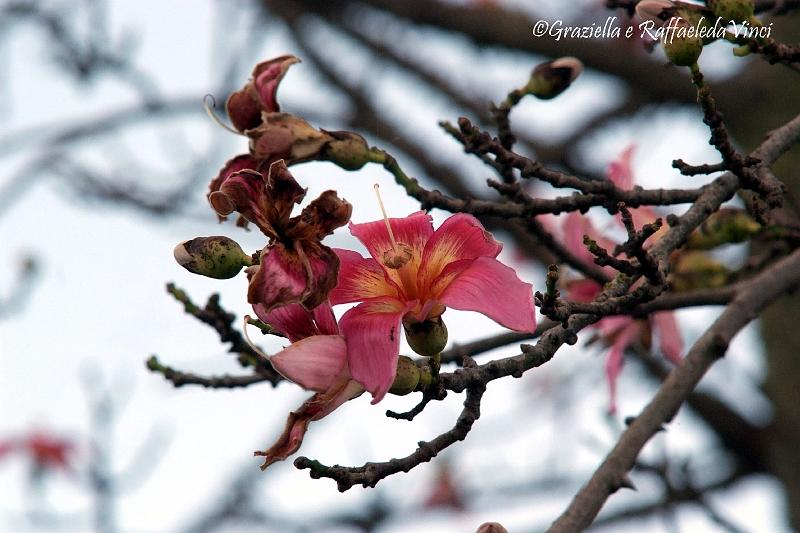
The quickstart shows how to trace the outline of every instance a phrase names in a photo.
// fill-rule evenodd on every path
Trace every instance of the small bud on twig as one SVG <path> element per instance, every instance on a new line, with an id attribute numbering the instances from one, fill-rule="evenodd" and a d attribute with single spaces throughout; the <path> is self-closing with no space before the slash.
<path id="1" fill-rule="evenodd" d="M 537 65 L 534 69 L 528 83 L 523 90 L 526 94 L 531 94 L 541 99 L 551 99 L 557 96 L 566 90 L 575 79 L 580 75 L 583 70 L 583 65 L 581 61 L 575 57 L 567 56 L 548 62 Z"/>

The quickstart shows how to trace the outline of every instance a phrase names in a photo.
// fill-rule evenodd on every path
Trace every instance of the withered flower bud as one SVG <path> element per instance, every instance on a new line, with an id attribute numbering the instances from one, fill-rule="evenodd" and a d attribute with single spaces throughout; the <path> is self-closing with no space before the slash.
<path id="1" fill-rule="evenodd" d="M 528 83 L 523 90 L 526 94 L 531 94 L 541 99 L 551 99 L 557 96 L 566 90 L 570 85 L 582 72 L 583 66 L 580 60 L 574 57 L 568 56 L 537 65 L 534 69 Z"/>
<path id="2" fill-rule="evenodd" d="M 251 259 L 236 242 L 226 236 L 212 236 L 210 237 L 199 237 L 178 244 L 174 250 L 174 257 L 181 266 L 193 273 L 217 279 L 228 279 L 237 275 L 243 267 L 251 264 Z"/>
<path id="3" fill-rule="evenodd" d="M 226 109 L 232 123 L 236 129 L 242 132 L 258 127 L 262 121 L 262 112 L 272 113 L 280 110 L 276 95 L 280 82 L 290 67 L 294 64 L 299 63 L 299 59 L 291 55 L 284 55 L 257 64 L 254 69 L 250 80 L 242 89 L 231 94 L 226 103 Z"/>

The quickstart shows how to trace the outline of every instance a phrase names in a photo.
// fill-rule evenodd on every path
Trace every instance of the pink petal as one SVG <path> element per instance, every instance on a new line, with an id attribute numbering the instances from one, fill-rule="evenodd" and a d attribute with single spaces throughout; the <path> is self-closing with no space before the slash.
<path id="1" fill-rule="evenodd" d="M 247 135 L 251 138 L 250 151 L 258 159 L 285 159 L 289 165 L 317 158 L 325 146 L 333 138 L 312 126 L 303 118 L 287 113 L 267 113 L 262 116 L 263 122 L 256 128 L 247 131 Z"/>
<path id="2" fill-rule="evenodd" d="M 230 175 L 244 169 L 257 170 L 259 162 L 249 154 L 243 154 L 235 157 L 226 162 L 215 178 L 209 183 L 209 195 L 214 192 L 217 191 Z"/>
<path id="3" fill-rule="evenodd" d="M 563 228 L 566 247 L 585 263 L 590 264 L 594 263 L 594 257 L 583 242 L 584 235 L 588 236 L 609 251 L 613 250 L 615 244 L 601 234 L 593 225 L 588 215 L 583 215 L 578 212 L 570 212 L 565 218 L 563 222 Z"/>
<path id="4" fill-rule="evenodd" d="M 283 376 L 307 390 L 321 392 L 330 388 L 336 380 L 341 379 L 347 363 L 347 348 L 343 337 L 338 335 L 314 335 L 293 343 L 270 358 L 270 364 Z"/>
<path id="5" fill-rule="evenodd" d="M 300 302 L 308 286 L 307 271 L 297 254 L 286 249 L 280 242 L 262 251 L 261 262 L 250 281 L 248 292 L 248 302 L 252 304 L 259 304 L 263 305 L 262 313 L 268 313 L 277 307 Z"/>
<path id="6" fill-rule="evenodd" d="M 328 415 L 345 402 L 360 396 L 364 392 L 364 388 L 358 383 L 350 378 L 341 382 L 335 383 L 334 386 L 323 394 L 320 399 L 323 400 L 318 403 L 319 409 L 316 415 L 312 418 L 312 422 L 318 420 Z"/>
<path id="7" fill-rule="evenodd" d="M 253 83 L 256 91 L 264 106 L 264 110 L 268 112 L 275 112 L 279 111 L 279 107 L 276 97 L 276 93 L 280 82 L 291 65 L 298 63 L 300 61 L 297 57 L 290 55 L 285 55 L 270 60 L 259 63 L 254 69 L 253 74 Z"/>
<path id="8" fill-rule="evenodd" d="M 313 312 L 314 322 L 316 323 L 319 334 L 326 335 L 339 335 L 339 327 L 332 309 L 330 302 L 327 301 L 322 304 L 314 308 Z"/>
<path id="9" fill-rule="evenodd" d="M 610 338 L 631 325 L 636 319 L 630 316 L 624 315 L 619 315 L 615 316 L 609 316 L 602 319 L 593 326 L 600 330 L 602 335 L 605 337 Z"/>
<path id="10" fill-rule="evenodd" d="M 266 187 L 267 201 L 263 207 L 266 217 L 273 226 L 285 228 L 295 204 L 299 204 L 305 196 L 306 192 L 297 182 L 290 172 L 284 160 L 277 160 L 270 165 L 266 180 Z"/>
<path id="11" fill-rule="evenodd" d="M 620 188 L 626 190 L 632 189 L 634 185 L 634 179 L 632 169 L 632 158 L 636 148 L 636 144 L 630 144 L 618 157 L 618 158 L 610 163 L 607 168 L 607 178 Z"/>
<path id="12" fill-rule="evenodd" d="M 599 232 L 593 225 L 588 215 L 582 215 L 578 212 L 571 212 L 564 218 L 562 227 L 564 234 L 564 238 L 567 248 L 572 251 L 575 256 L 587 264 L 594 264 L 594 260 L 595 256 L 589 251 L 583 240 L 584 235 L 586 235 L 595 241 L 601 246 L 611 253 L 617 244 L 612 241 Z M 616 271 L 610 267 L 602 268 L 611 276 L 616 275 Z"/>
<path id="13" fill-rule="evenodd" d="M 426 213 L 420 211 L 403 218 L 389 218 L 390 224 L 396 241 L 411 247 L 412 255 L 409 262 L 404 268 L 415 274 L 418 270 L 426 243 L 433 234 L 432 217 Z M 384 269 L 391 280 L 399 287 L 404 287 L 396 269 L 388 269 L 384 267 L 384 253 L 393 249 L 384 219 L 379 221 L 359 224 L 350 224 L 351 234 L 358 238 L 366 247 L 372 257 L 380 267 Z M 413 298 L 414 294 L 408 294 L 408 299 Z"/>
<path id="14" fill-rule="evenodd" d="M 681 363 L 682 359 L 683 347 L 682 337 L 674 313 L 670 311 L 664 311 L 651 314 L 650 319 L 653 326 L 657 331 L 660 347 L 663 354 L 668 360 L 677 365 Z"/>
<path id="15" fill-rule="evenodd" d="M 436 286 L 444 289 L 434 298 L 446 306 L 461 310 L 477 311 L 487 316 L 505 327 L 516 331 L 533 332 L 536 328 L 532 285 L 521 281 L 513 269 L 490 257 L 480 257 L 474 260 L 463 260 L 449 265 L 435 282 Z M 450 281 L 450 271 L 457 272 Z"/>
<path id="16" fill-rule="evenodd" d="M 640 330 L 638 325 L 632 319 L 631 322 L 618 333 L 608 353 L 606 363 L 606 376 L 608 381 L 610 398 L 609 401 L 609 412 L 612 414 L 616 413 L 617 408 L 616 397 L 616 384 L 624 363 L 624 352 L 638 334 Z M 608 319 L 604 319 L 600 322 L 607 320 Z"/>
<path id="17" fill-rule="evenodd" d="M 568 281 L 566 287 L 569 299 L 581 302 L 590 302 L 597 296 L 602 289 L 601 285 L 596 281 L 588 279 L 576 279 L 578 280 Z"/>
<path id="18" fill-rule="evenodd" d="M 306 413 L 305 407 L 309 402 L 313 402 L 317 395 L 315 395 L 296 411 L 290 413 L 287 419 L 284 430 L 278 439 L 268 450 L 255 452 L 255 456 L 262 456 L 265 458 L 263 463 L 260 468 L 264 470 L 272 464 L 278 461 L 282 461 L 291 455 L 297 452 L 301 445 L 309 423 L 311 422 L 311 416 Z"/>
<path id="19" fill-rule="evenodd" d="M 297 451 L 301 445 L 310 422 L 318 420 L 329 414 L 345 402 L 360 395 L 364 391 L 357 383 L 351 380 L 344 380 L 335 384 L 333 388 L 323 393 L 318 393 L 305 402 L 299 409 L 289 414 L 282 434 L 274 444 L 266 451 L 255 452 L 255 455 L 266 457 L 260 469 L 265 469 L 274 462 L 283 460 Z"/>
<path id="20" fill-rule="evenodd" d="M 268 203 L 268 199 L 264 175 L 254 170 L 246 168 L 229 174 L 220 185 L 218 190 L 209 193 L 208 198 L 212 206 L 219 215 L 226 216 L 235 211 L 239 213 L 247 220 L 257 225 L 265 234 L 271 238 L 277 237 L 263 206 Z"/>
<path id="21" fill-rule="evenodd" d="M 241 132 L 257 127 L 261 122 L 261 118 L 263 105 L 258 100 L 254 92 L 250 87 L 247 86 L 243 89 L 232 93 L 228 98 L 226 102 L 226 110 L 231 122 L 236 129 Z"/>
<path id="22" fill-rule="evenodd" d="M 315 242 L 306 242 L 306 246 L 299 249 L 304 253 L 308 265 L 310 278 L 307 290 L 300 303 L 308 309 L 313 309 L 328 301 L 330 293 L 336 285 L 339 267 L 339 260 L 335 253 L 328 247 Z"/>
<path id="23" fill-rule="evenodd" d="M 630 210 L 634 224 L 637 229 L 641 229 L 646 224 L 654 223 L 661 215 L 654 209 L 650 206 L 644 206 Z M 645 244 L 645 248 L 648 248 L 656 242 L 668 231 L 669 227 L 667 224 L 663 224 L 659 230 L 652 236 L 648 240 Z M 622 227 L 621 215 L 617 214 L 615 218 Z"/>
<path id="24" fill-rule="evenodd" d="M 376 298 L 359 305 L 347 311 L 340 321 L 341 330 L 347 341 L 348 362 L 352 377 L 373 395 L 372 404 L 377 403 L 384 397 L 394 381 L 399 353 L 401 329 L 401 319 L 411 304 L 405 305 L 396 299 L 388 298 Z"/>
<path id="25" fill-rule="evenodd" d="M 428 287 L 442 272 L 447 265 L 459 260 L 483 257 L 495 258 L 501 251 L 502 247 L 474 216 L 467 214 L 457 214 L 448 218 L 434 233 L 427 242 L 423 251 L 419 274 L 421 287 Z"/>
<path id="26" fill-rule="evenodd" d="M 321 333 L 318 329 L 314 322 L 312 313 L 308 311 L 298 304 L 291 304 L 278 307 L 268 312 L 263 304 L 259 303 L 253 306 L 255 312 L 259 319 L 268 324 L 285 335 L 292 342 Z"/>
<path id="27" fill-rule="evenodd" d="M 299 242 L 295 240 L 295 250 L 289 250 L 280 242 L 265 248 L 261 255 L 261 264 L 248 269 L 250 280 L 248 292 L 248 302 L 255 305 L 260 303 L 263 307 L 257 308 L 257 313 L 265 314 L 278 307 L 298 302 L 307 309 L 312 309 L 326 301 L 337 280 L 338 259 L 331 249 L 319 244 L 307 243 L 305 250 Z"/>
<path id="28" fill-rule="evenodd" d="M 352 213 L 352 205 L 339 197 L 335 190 L 326 190 L 320 196 L 311 202 L 302 210 L 301 214 L 291 219 L 289 231 L 294 238 L 300 238 L 321 240 L 326 236 L 332 234 L 334 230 L 345 225 L 349 220 Z"/>
<path id="29" fill-rule="evenodd" d="M 350 250 L 340 249 L 333 249 L 340 261 L 340 266 L 337 285 L 331 293 L 330 297 L 332 305 L 354 302 L 384 296 L 399 297 L 399 290 L 393 282 L 387 280 L 384 271 L 373 258 L 363 258 L 359 253 Z"/>

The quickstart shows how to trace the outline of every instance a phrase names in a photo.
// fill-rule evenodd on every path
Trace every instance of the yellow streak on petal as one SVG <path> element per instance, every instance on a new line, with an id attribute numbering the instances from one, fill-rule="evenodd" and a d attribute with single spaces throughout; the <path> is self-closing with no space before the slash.
<path id="1" fill-rule="evenodd" d="M 441 239 L 431 251 L 426 264 L 425 271 L 421 273 L 423 287 L 428 298 L 435 298 L 449 283 L 454 276 L 448 276 L 448 280 L 440 280 L 433 288 L 432 283 L 442 272 L 447 265 L 460 259 L 463 246 L 463 241 L 454 236 Z"/>
<path id="2" fill-rule="evenodd" d="M 358 300 L 384 296 L 398 297 L 396 288 L 386 281 L 382 271 L 376 271 L 366 268 L 359 268 L 354 274 L 351 283 L 352 285 L 347 296 L 352 296 L 353 300 Z"/>

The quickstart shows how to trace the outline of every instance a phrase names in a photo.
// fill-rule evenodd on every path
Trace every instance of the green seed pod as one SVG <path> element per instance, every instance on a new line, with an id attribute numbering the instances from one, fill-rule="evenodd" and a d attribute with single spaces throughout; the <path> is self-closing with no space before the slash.
<path id="1" fill-rule="evenodd" d="M 752 21 L 754 17 L 754 2 L 751 0 L 707 0 L 706 3 L 708 7 L 716 16 L 721 18 L 726 22 L 732 21 L 737 22 Z"/>
<path id="2" fill-rule="evenodd" d="M 713 30 L 714 21 L 707 16 L 700 10 L 697 9 L 691 8 L 682 8 L 676 9 L 675 14 L 685 20 L 692 28 L 697 28 L 698 32 L 702 32 L 701 37 L 703 45 L 707 45 L 717 40 Z"/>
<path id="3" fill-rule="evenodd" d="M 674 32 L 670 31 L 666 31 L 662 38 L 662 45 L 667 56 L 670 61 L 677 66 L 691 66 L 695 64 L 700 56 L 703 48 L 702 40 L 698 36 L 690 34 L 693 29 L 686 20 L 674 18 L 667 23 L 667 28 L 675 28 Z"/>
<path id="4" fill-rule="evenodd" d="M 448 334 L 446 326 L 439 316 L 422 322 L 404 322 L 404 328 L 407 341 L 414 352 L 420 355 L 430 357 L 439 354 L 445 348 L 448 338 Z"/>
<path id="5" fill-rule="evenodd" d="M 174 257 L 181 266 L 193 273 L 217 279 L 228 279 L 237 275 L 243 267 L 251 265 L 251 259 L 236 242 L 225 236 L 212 236 L 210 237 L 199 237 L 178 244 L 174 250 Z"/>
<path id="6" fill-rule="evenodd" d="M 323 130 L 323 132 L 334 138 L 328 142 L 323 152 L 323 158 L 346 170 L 353 171 L 361 168 L 370 161 L 370 152 L 369 147 L 366 141 L 362 136 L 352 132 L 346 131 L 338 131 L 332 132 Z"/>
<path id="7" fill-rule="evenodd" d="M 580 75 L 583 70 L 583 63 L 577 58 L 568 56 L 537 65 L 532 72 L 531 76 L 528 83 L 522 90 L 524 93 L 533 95 L 541 99 L 551 99 L 557 96 L 566 90 L 575 79 Z"/>
<path id="8" fill-rule="evenodd" d="M 398 361 L 395 379 L 389 392 L 396 395 L 406 395 L 415 391 L 420 379 L 420 370 L 412 359 L 406 356 L 400 356 Z"/>

